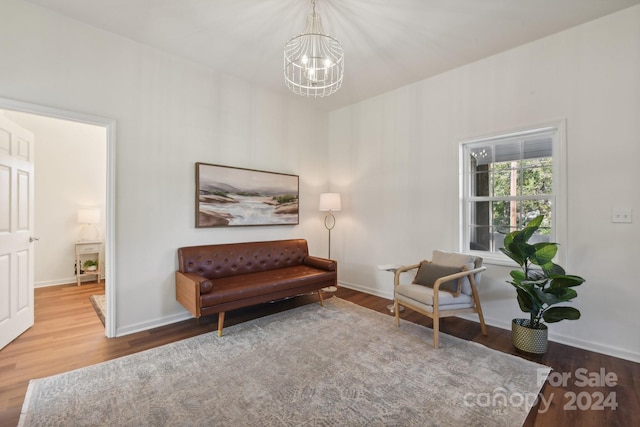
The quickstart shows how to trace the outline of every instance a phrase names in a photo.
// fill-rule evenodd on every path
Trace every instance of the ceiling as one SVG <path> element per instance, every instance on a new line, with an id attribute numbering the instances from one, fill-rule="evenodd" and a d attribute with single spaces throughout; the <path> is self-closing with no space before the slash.
<path id="1" fill-rule="evenodd" d="M 88 24 L 216 69 L 263 87 L 332 110 L 392 90 L 637 4 L 639 0 L 317 0 L 316 10 L 323 20 L 325 31 L 342 42 L 345 53 L 345 74 L 342 87 L 337 93 L 325 98 L 304 98 L 289 92 L 283 81 L 283 48 L 286 41 L 303 30 L 306 16 L 311 12 L 311 0 L 26 0 Z"/>

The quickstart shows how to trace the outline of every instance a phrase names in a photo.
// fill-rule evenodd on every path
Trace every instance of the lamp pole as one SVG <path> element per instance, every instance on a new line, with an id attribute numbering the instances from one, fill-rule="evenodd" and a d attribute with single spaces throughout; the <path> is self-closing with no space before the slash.
<path id="1" fill-rule="evenodd" d="M 324 225 L 328 232 L 328 258 L 331 259 L 331 230 L 335 227 L 336 221 L 332 211 L 341 211 L 341 202 L 339 193 L 322 193 L 320 196 L 319 210 L 328 212 L 324 220 Z M 334 286 L 321 289 L 327 292 L 334 292 L 338 289 Z"/>
<path id="2" fill-rule="evenodd" d="M 328 231 L 328 258 L 331 259 L 331 231 L 335 226 L 335 218 L 330 209 L 329 212 L 325 217 L 324 224 Z"/>

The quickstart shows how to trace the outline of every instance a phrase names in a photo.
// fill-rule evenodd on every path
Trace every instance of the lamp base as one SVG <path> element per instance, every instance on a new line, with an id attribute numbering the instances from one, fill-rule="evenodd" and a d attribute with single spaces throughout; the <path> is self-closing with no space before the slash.
<path id="1" fill-rule="evenodd" d="M 100 237 L 100 232 L 96 225 L 89 224 L 83 226 L 80 232 L 79 241 L 98 241 Z"/>
<path id="2" fill-rule="evenodd" d="M 391 305 L 387 305 L 387 309 L 391 312 L 389 313 L 395 314 L 394 305 L 395 304 L 389 304 Z M 404 307 L 400 305 L 398 307 L 399 312 L 400 312 L 404 311 Z"/>

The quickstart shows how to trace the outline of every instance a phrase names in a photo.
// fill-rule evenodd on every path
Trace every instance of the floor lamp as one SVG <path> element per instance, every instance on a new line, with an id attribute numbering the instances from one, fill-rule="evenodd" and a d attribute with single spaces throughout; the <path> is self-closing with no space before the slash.
<path id="1" fill-rule="evenodd" d="M 328 231 L 328 258 L 331 259 L 331 231 L 335 225 L 335 218 L 332 212 L 341 210 L 341 201 L 339 193 L 322 193 L 320 196 L 319 210 L 328 212 L 324 220 L 324 224 Z M 327 288 L 323 288 L 323 291 L 334 292 L 338 289 L 333 286 Z"/>

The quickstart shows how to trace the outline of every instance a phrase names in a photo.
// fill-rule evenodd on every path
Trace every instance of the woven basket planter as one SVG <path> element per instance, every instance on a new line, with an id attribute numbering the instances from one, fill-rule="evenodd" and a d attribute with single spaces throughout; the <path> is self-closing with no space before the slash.
<path id="1" fill-rule="evenodd" d="M 546 353 L 548 340 L 548 330 L 545 324 L 540 324 L 538 328 L 532 328 L 530 319 L 512 319 L 512 341 L 514 346 L 518 349 L 527 353 L 540 354 Z"/>

